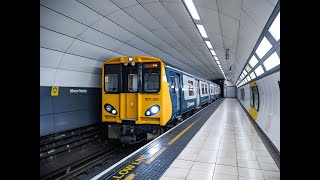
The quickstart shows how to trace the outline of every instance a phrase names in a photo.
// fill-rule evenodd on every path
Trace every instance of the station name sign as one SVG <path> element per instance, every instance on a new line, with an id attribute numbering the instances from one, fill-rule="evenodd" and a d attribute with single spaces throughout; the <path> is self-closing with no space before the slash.
<path id="1" fill-rule="evenodd" d="M 87 93 L 87 89 L 70 89 L 70 93 Z"/>

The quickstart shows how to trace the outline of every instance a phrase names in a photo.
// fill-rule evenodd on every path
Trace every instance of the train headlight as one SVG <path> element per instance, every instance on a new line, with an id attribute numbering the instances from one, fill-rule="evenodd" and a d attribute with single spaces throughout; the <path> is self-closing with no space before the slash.
<path id="1" fill-rule="evenodd" d="M 117 110 L 111 105 L 109 104 L 105 104 L 104 107 L 107 112 L 112 114 L 115 115 L 117 114 Z"/>
<path id="2" fill-rule="evenodd" d="M 158 112 L 159 110 L 160 109 L 156 106 L 154 106 L 151 108 L 151 112 L 154 114 Z"/>
<path id="3" fill-rule="evenodd" d="M 157 114 L 160 110 L 160 106 L 158 105 L 152 105 L 154 106 L 149 107 L 145 113 L 145 116 L 151 116 Z"/>
<path id="4" fill-rule="evenodd" d="M 111 111 L 111 107 L 112 106 L 108 105 L 107 104 L 106 109 L 109 113 Z"/>

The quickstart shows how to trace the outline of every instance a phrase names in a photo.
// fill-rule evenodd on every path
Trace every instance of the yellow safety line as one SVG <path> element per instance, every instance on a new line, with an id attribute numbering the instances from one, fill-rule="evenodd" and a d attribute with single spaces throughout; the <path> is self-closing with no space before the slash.
<path id="1" fill-rule="evenodd" d="M 132 180 L 133 179 L 135 175 L 133 174 L 131 174 L 124 179 L 126 180 Z"/>
<path id="2" fill-rule="evenodd" d="M 146 160 L 146 164 L 149 164 L 163 152 L 168 148 L 166 147 L 161 148 L 156 154 L 154 154 L 147 162 Z"/>
<path id="3" fill-rule="evenodd" d="M 172 144 L 179 138 L 190 128 L 199 120 L 197 119 L 196 121 L 191 124 L 185 129 L 181 132 L 174 138 L 167 144 L 170 145 Z"/>

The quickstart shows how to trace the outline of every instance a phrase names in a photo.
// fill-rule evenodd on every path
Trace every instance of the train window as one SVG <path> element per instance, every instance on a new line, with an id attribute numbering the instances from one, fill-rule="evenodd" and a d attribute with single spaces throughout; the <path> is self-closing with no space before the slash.
<path id="1" fill-rule="evenodd" d="M 158 92 L 160 89 L 160 74 L 157 72 L 148 72 L 144 73 L 144 91 L 149 92 Z"/>
<path id="2" fill-rule="evenodd" d="M 254 105 L 253 101 L 254 101 L 253 97 L 254 98 L 253 96 L 253 91 L 251 87 L 250 89 L 250 106 L 253 107 Z"/>
<path id="3" fill-rule="evenodd" d="M 244 88 L 240 89 L 240 91 L 241 95 L 240 93 L 241 96 L 241 99 L 244 100 L 245 96 Z"/>
<path id="4" fill-rule="evenodd" d="M 189 96 L 194 96 L 194 95 L 193 81 L 192 80 L 188 80 L 189 92 Z"/>
<path id="5" fill-rule="evenodd" d="M 128 92 L 136 92 L 138 89 L 138 81 L 137 74 L 128 74 Z"/>
<path id="6" fill-rule="evenodd" d="M 259 110 L 259 98 L 258 87 L 256 86 L 252 88 L 254 97 L 254 107 L 258 112 Z"/>
<path id="7" fill-rule="evenodd" d="M 153 93 L 161 91 L 160 90 L 160 64 L 158 63 L 147 63 L 143 64 L 143 91 L 146 92 L 153 92 Z"/>
<path id="8" fill-rule="evenodd" d="M 105 77 L 105 91 L 108 92 L 116 92 L 118 89 L 118 74 L 106 74 Z"/>
<path id="9" fill-rule="evenodd" d="M 204 94 L 204 84 L 201 84 L 202 94 Z"/>
<path id="10" fill-rule="evenodd" d="M 208 94 L 208 85 L 206 83 L 205 88 L 205 94 Z"/>
<path id="11" fill-rule="evenodd" d="M 177 93 L 175 91 L 175 80 L 174 76 L 170 76 L 171 82 L 171 89 L 173 94 Z"/>

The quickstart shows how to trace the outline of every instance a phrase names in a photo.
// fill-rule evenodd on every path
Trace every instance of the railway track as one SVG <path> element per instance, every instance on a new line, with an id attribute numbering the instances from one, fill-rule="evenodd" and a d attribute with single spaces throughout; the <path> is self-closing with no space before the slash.
<path id="1" fill-rule="evenodd" d="M 40 180 L 51 179 L 59 180 L 66 179 L 78 179 L 79 176 L 85 177 L 84 179 L 88 179 L 98 172 L 111 166 L 115 163 L 128 155 L 144 145 L 148 142 L 139 143 L 134 146 L 124 147 L 118 142 L 109 142 L 104 139 L 105 136 L 100 125 L 95 125 L 58 134 L 51 136 L 45 137 L 40 140 Z M 185 115 L 187 116 L 181 117 L 182 120 L 173 125 L 171 128 L 179 124 L 189 116 L 189 114 Z"/>
<path id="2" fill-rule="evenodd" d="M 143 145 L 143 143 L 137 144 L 136 146 L 124 147 L 119 142 L 109 142 L 105 140 L 100 126 L 91 126 L 45 137 L 40 140 L 40 180 L 51 179 L 59 180 L 64 179 L 76 179 L 80 175 L 90 175 L 97 168 L 102 166 L 106 167 L 111 166 L 114 162 L 118 161 L 127 155 L 131 153 Z"/>

